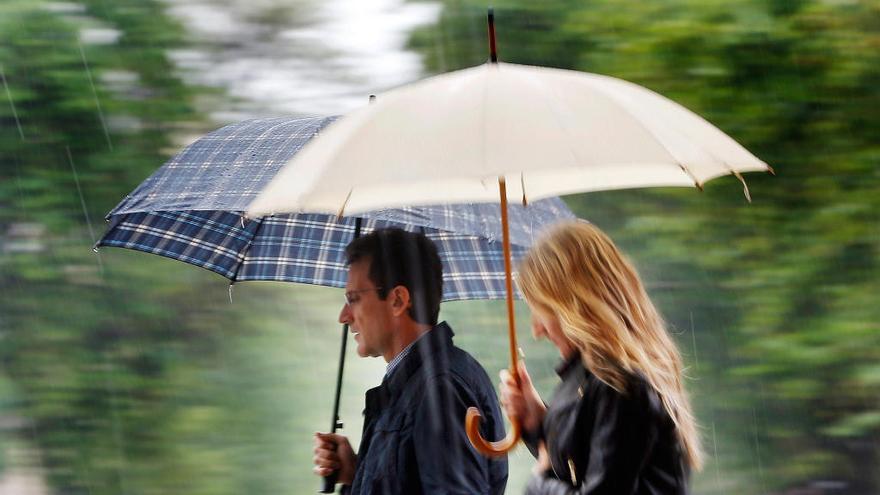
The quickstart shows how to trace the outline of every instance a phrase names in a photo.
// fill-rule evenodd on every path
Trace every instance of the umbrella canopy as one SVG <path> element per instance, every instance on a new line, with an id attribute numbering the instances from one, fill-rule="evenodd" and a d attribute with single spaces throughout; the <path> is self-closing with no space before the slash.
<path id="1" fill-rule="evenodd" d="M 500 63 L 491 63 L 437 76 L 381 94 L 376 102 L 340 119 L 302 150 L 249 207 L 250 216 L 276 212 L 356 212 L 397 205 L 498 201 L 497 177 L 506 178 L 508 199 L 516 201 L 580 192 L 650 186 L 700 186 L 717 176 L 752 171 L 770 171 L 768 166 L 707 121 L 672 101 L 641 86 L 610 77 L 582 72 Z"/>
<path id="2" fill-rule="evenodd" d="M 291 214 L 248 219 L 242 215 L 248 204 L 283 165 L 335 117 L 298 119 L 284 118 L 252 120 L 229 125 L 200 138 L 166 163 L 108 214 L 109 228 L 96 246 L 122 247 L 165 256 L 209 269 L 235 282 L 249 280 L 287 281 L 343 288 L 347 277 L 344 250 L 355 234 L 356 218 L 324 214 Z M 503 298 L 505 294 L 502 231 L 497 206 L 485 204 L 463 204 L 376 210 L 362 214 L 362 234 L 383 226 L 422 231 L 437 244 L 444 267 L 444 300 Z M 543 226 L 560 219 L 575 217 L 559 198 L 552 198 L 524 207 L 511 208 L 511 231 L 514 255 L 523 253 Z"/>

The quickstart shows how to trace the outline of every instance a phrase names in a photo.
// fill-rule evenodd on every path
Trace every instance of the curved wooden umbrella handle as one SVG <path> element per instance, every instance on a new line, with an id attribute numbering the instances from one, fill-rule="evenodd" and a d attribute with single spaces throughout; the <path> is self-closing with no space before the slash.
<path id="1" fill-rule="evenodd" d="M 465 429 L 468 437 L 475 449 L 485 456 L 493 457 L 497 457 L 505 455 L 515 447 L 520 438 L 520 427 L 519 422 L 516 417 L 510 417 L 511 428 L 506 437 L 502 440 L 491 442 L 484 439 L 480 433 L 479 428 L 482 416 L 476 407 L 470 407 L 467 411 L 465 421 Z"/>

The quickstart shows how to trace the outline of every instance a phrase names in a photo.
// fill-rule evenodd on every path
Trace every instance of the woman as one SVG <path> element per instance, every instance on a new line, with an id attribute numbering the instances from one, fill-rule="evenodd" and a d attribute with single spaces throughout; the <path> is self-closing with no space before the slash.
<path id="1" fill-rule="evenodd" d="M 527 488 L 526 494 L 687 494 L 688 471 L 701 468 L 701 453 L 696 426 L 682 382 L 681 358 L 655 307 L 649 299 L 634 268 L 604 233 L 586 222 L 568 222 L 554 228 L 530 250 L 520 266 L 518 283 L 532 312 L 532 331 L 535 338 L 548 338 L 559 350 L 564 362 L 557 370 L 562 380 L 549 406 L 540 399 L 522 362 L 518 370 L 519 384 L 509 372 L 502 371 L 501 398 L 507 413 L 520 419 L 525 442 L 538 460 Z"/>

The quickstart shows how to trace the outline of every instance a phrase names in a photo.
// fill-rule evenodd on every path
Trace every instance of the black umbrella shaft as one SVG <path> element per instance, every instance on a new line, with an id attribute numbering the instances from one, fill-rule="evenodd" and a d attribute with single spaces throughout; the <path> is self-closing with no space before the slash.
<path id="1" fill-rule="evenodd" d="M 343 425 L 339 417 L 339 408 L 347 344 L 349 325 L 345 323 L 342 327 L 341 345 L 333 410 L 331 418 L 331 433 L 336 433 L 337 429 L 342 427 Z M 333 493 L 338 476 L 338 472 L 335 472 L 323 478 L 323 486 L 319 493 Z M 359 216 L 355 221 L 355 227 L 353 239 L 357 239 L 360 235 L 361 231 L 362 220 Z"/>
<path id="2" fill-rule="evenodd" d="M 342 380 L 344 368 L 346 348 L 347 348 L 347 336 L 349 329 L 349 325 L 345 323 L 342 327 L 342 336 L 339 363 L 338 367 L 336 388 L 330 432 L 335 433 L 338 428 L 342 428 L 342 424 L 339 417 L 339 407 L 341 392 Z"/>

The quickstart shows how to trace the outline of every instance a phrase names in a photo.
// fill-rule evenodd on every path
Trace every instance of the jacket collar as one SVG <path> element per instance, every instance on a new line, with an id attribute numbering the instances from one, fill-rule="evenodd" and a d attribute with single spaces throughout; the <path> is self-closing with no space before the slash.
<path id="1" fill-rule="evenodd" d="M 573 356 L 566 360 L 563 360 L 556 366 L 555 371 L 560 377 L 564 377 L 570 369 L 571 370 L 575 365 L 579 365 L 581 362 L 581 357 L 579 352 L 576 352 Z"/>
<path id="2" fill-rule="evenodd" d="M 380 386 L 367 391 L 366 398 L 366 406 L 369 411 L 383 408 L 394 401 L 400 394 L 408 381 L 414 374 L 424 367 L 426 373 L 434 374 L 433 370 L 448 368 L 448 350 L 452 348 L 452 338 L 454 333 L 448 324 L 444 321 L 439 323 L 416 341 L 409 352 L 390 374 L 385 377 Z"/>

